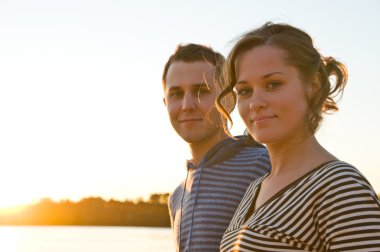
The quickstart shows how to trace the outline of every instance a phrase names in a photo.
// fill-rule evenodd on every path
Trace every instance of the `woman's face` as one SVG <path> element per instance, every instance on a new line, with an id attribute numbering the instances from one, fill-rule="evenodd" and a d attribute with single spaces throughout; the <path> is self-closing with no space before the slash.
<path id="1" fill-rule="evenodd" d="M 308 105 L 306 95 L 309 92 L 304 84 L 298 71 L 295 67 L 286 64 L 285 60 L 286 52 L 277 47 L 266 45 L 262 45 L 252 49 L 239 56 L 236 61 L 237 78 L 237 82 L 235 87 L 238 94 L 238 110 L 250 133 L 257 141 L 268 145 L 290 143 L 294 141 L 298 141 L 310 134 L 306 121 L 308 110 Z"/>

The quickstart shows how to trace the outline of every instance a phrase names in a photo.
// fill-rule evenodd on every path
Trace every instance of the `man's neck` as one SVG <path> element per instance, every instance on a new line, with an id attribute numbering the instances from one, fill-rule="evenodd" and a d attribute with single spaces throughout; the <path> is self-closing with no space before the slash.
<path id="1" fill-rule="evenodd" d="M 193 161 L 195 165 L 198 165 L 201 160 L 203 159 L 207 152 L 217 144 L 222 141 L 229 137 L 228 136 L 222 129 L 221 131 L 211 136 L 204 141 L 195 143 L 189 143 L 190 150 L 192 155 Z"/>

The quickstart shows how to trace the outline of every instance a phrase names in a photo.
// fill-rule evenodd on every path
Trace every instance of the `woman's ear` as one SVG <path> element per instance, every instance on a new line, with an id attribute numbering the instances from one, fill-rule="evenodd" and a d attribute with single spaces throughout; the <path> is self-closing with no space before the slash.
<path id="1" fill-rule="evenodd" d="M 308 85 L 307 90 L 307 95 L 309 99 L 315 95 L 321 88 L 322 82 L 321 74 L 318 71 L 317 74 L 316 72 L 312 78 L 311 77 L 310 85 Z"/>

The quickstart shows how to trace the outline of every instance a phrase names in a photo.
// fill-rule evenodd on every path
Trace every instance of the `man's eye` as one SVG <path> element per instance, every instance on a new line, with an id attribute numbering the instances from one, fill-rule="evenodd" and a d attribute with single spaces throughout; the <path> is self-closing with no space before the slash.
<path id="1" fill-rule="evenodd" d="M 202 88 L 199 88 L 197 92 L 197 94 L 201 95 L 202 94 L 206 94 L 210 93 L 210 89 L 206 87 Z"/>
<path id="2" fill-rule="evenodd" d="M 253 93 L 253 89 L 249 88 L 244 88 L 237 90 L 238 97 L 239 96 L 247 96 L 252 94 Z"/>
<path id="3" fill-rule="evenodd" d="M 171 93 L 170 91 L 169 97 L 181 97 L 182 95 L 182 91 L 172 91 Z"/>

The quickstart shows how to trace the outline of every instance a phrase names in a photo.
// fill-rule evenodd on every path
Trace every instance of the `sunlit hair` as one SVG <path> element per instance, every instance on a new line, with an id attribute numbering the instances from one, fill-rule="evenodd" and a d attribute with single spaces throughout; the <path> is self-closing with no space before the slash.
<path id="1" fill-rule="evenodd" d="M 348 74 L 345 66 L 331 57 L 323 57 L 314 46 L 312 39 L 308 34 L 301 30 L 287 24 L 275 24 L 271 22 L 267 22 L 262 26 L 243 35 L 235 44 L 226 60 L 222 73 L 223 77 L 218 84 L 222 90 L 217 99 L 217 107 L 223 116 L 232 123 L 230 115 L 236 104 L 236 96 L 234 92 L 234 88 L 237 80 L 237 75 L 236 68 L 239 57 L 248 51 L 258 46 L 267 45 L 274 46 L 281 49 L 285 52 L 285 57 L 286 63 L 296 68 L 300 74 L 301 78 L 305 85 L 310 82 L 313 77 L 319 73 L 321 84 L 320 88 L 312 97 L 308 97 L 308 105 L 309 109 L 307 122 L 310 132 L 314 134 L 318 129 L 321 123 L 323 113 L 331 113 L 338 110 L 335 98 L 340 98 L 346 84 Z M 225 107 L 222 100 L 229 96 L 233 97 L 233 106 Z M 334 76 L 334 80 L 329 78 Z M 335 82 L 332 86 L 331 81 Z"/>
<path id="2" fill-rule="evenodd" d="M 162 82 L 165 89 L 166 83 L 166 79 L 169 68 L 171 64 L 177 61 L 182 61 L 188 63 L 192 63 L 200 61 L 205 61 L 211 65 L 215 66 L 215 78 L 220 78 L 222 66 L 225 60 L 224 56 L 220 53 L 216 52 L 211 48 L 203 45 L 195 44 L 189 43 L 191 44 L 182 44 L 178 45 L 174 53 L 169 58 L 165 65 L 162 77 Z"/>

